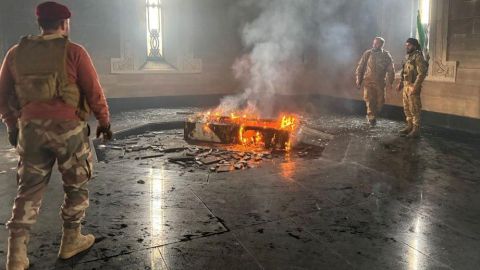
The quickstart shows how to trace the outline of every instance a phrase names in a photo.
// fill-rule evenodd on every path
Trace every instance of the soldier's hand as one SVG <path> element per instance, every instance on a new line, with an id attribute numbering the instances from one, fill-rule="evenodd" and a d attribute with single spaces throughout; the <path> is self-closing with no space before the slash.
<path id="1" fill-rule="evenodd" d="M 113 135 L 112 130 L 111 132 L 111 127 L 110 122 L 107 126 L 103 126 L 99 125 L 97 127 L 96 134 L 96 138 L 99 138 L 101 135 L 104 141 L 105 140 L 107 141 L 112 139 Z"/>
<path id="2" fill-rule="evenodd" d="M 16 128 L 15 128 L 8 131 L 8 139 L 10 144 L 14 147 L 16 147 L 18 143 L 18 138 L 19 130 Z"/>
<path id="3" fill-rule="evenodd" d="M 415 95 L 419 94 L 419 90 L 418 87 L 414 87 L 411 92 L 410 95 Z"/>

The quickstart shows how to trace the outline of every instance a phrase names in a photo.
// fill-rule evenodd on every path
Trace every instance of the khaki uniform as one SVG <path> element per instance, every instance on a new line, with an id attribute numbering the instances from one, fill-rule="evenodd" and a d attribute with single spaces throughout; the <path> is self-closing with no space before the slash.
<path id="1" fill-rule="evenodd" d="M 393 60 L 389 52 L 382 49 L 379 50 L 371 49 L 365 52 L 357 65 L 356 76 L 358 82 L 363 83 L 364 99 L 366 103 L 367 111 L 367 116 L 369 120 L 375 120 L 382 108 L 385 102 L 385 87 L 386 83 L 390 85 L 393 83 L 395 75 Z"/>
<path id="2" fill-rule="evenodd" d="M 406 117 L 407 125 L 419 128 L 421 123 L 421 113 L 422 105 L 420 96 L 423 82 L 428 73 L 428 65 L 422 53 L 418 50 L 407 55 L 405 63 L 401 72 L 401 84 L 403 84 L 403 98 L 404 112 Z"/>

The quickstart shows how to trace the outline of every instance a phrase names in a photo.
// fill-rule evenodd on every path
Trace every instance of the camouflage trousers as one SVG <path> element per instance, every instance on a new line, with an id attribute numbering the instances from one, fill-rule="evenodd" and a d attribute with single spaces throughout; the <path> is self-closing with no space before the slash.
<path id="1" fill-rule="evenodd" d="M 88 139 L 88 128 L 85 122 L 66 120 L 42 120 L 19 121 L 19 139 L 17 149 L 20 158 L 18 163 L 17 182 L 18 187 L 11 218 L 7 223 L 7 227 L 12 235 L 22 235 L 28 232 L 32 225 L 36 222 L 46 187 L 50 179 L 53 167 L 56 161 L 63 180 L 64 200 L 60 213 L 66 228 L 77 228 L 85 215 L 85 211 L 89 204 L 87 184 L 92 176 L 92 156 Z"/>
<path id="2" fill-rule="evenodd" d="M 407 124 L 412 124 L 416 126 L 420 126 L 421 122 L 421 113 L 422 105 L 421 101 L 420 94 L 412 94 L 414 88 L 414 84 L 405 84 L 403 91 L 403 101 L 404 113 L 406 117 Z"/>
<path id="3" fill-rule="evenodd" d="M 367 118 L 370 120 L 374 120 L 380 113 L 385 102 L 385 95 L 384 86 L 385 85 L 371 82 L 366 82 L 363 87 L 364 93 L 364 99 L 366 104 L 367 112 Z"/>

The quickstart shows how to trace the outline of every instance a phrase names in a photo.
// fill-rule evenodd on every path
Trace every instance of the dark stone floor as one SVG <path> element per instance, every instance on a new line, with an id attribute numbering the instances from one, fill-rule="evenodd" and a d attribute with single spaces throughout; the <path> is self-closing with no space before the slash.
<path id="1" fill-rule="evenodd" d="M 471 135 L 426 127 L 420 140 L 409 140 L 395 136 L 402 123 L 381 119 L 376 128 L 370 129 L 365 126 L 363 117 L 323 114 L 314 120 L 305 119 L 335 136 L 318 159 L 264 163 L 258 168 L 221 174 L 204 172 L 180 172 L 162 163 L 135 161 L 97 164 L 95 177 L 90 184 L 91 202 L 85 225 L 85 231 L 94 233 L 98 240 L 90 251 L 72 260 L 62 261 L 56 259 L 61 233 L 61 222 L 58 214 L 63 195 L 58 173 L 54 173 L 44 200 L 39 220 L 33 231 L 29 251 L 32 269 L 480 269 L 480 138 Z M 9 218 L 11 205 L 15 192 L 15 153 L 6 146 L 5 131 L 0 131 L 1 152 L 0 163 L 0 220 L 2 224 Z M 178 120 L 184 117 L 172 109 L 129 112 L 113 116 L 113 124 L 117 130 L 145 122 Z M 0 266 L 5 264 L 7 230 L 0 229 Z"/>

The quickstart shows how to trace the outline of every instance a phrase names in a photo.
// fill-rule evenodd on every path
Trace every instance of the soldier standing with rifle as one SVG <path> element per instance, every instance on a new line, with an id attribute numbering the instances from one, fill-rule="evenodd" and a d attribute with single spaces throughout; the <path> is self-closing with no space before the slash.
<path id="1" fill-rule="evenodd" d="M 30 229 L 36 221 L 46 187 L 56 160 L 62 176 L 65 197 L 60 214 L 63 220 L 63 232 L 59 254 L 59 258 L 69 258 L 91 247 L 95 240 L 94 235 L 81 235 L 81 221 L 85 215 L 85 210 L 89 205 L 87 185 L 92 175 L 92 155 L 89 143 L 89 128 L 86 122 L 92 110 L 98 121 L 96 136 L 102 135 L 105 140 L 111 139 L 109 112 L 105 97 L 90 57 L 84 48 L 68 40 L 70 11 L 67 7 L 54 2 L 45 2 L 37 6 L 36 13 L 42 35 L 22 37 L 20 43 L 9 50 L 3 62 L 0 72 L 0 115 L 7 126 L 9 141 L 16 148 L 19 155 L 17 182 L 18 187 L 11 218 L 6 225 L 9 230 L 7 262 L 6 270 L 23 270 L 28 268 L 27 247 Z"/>

